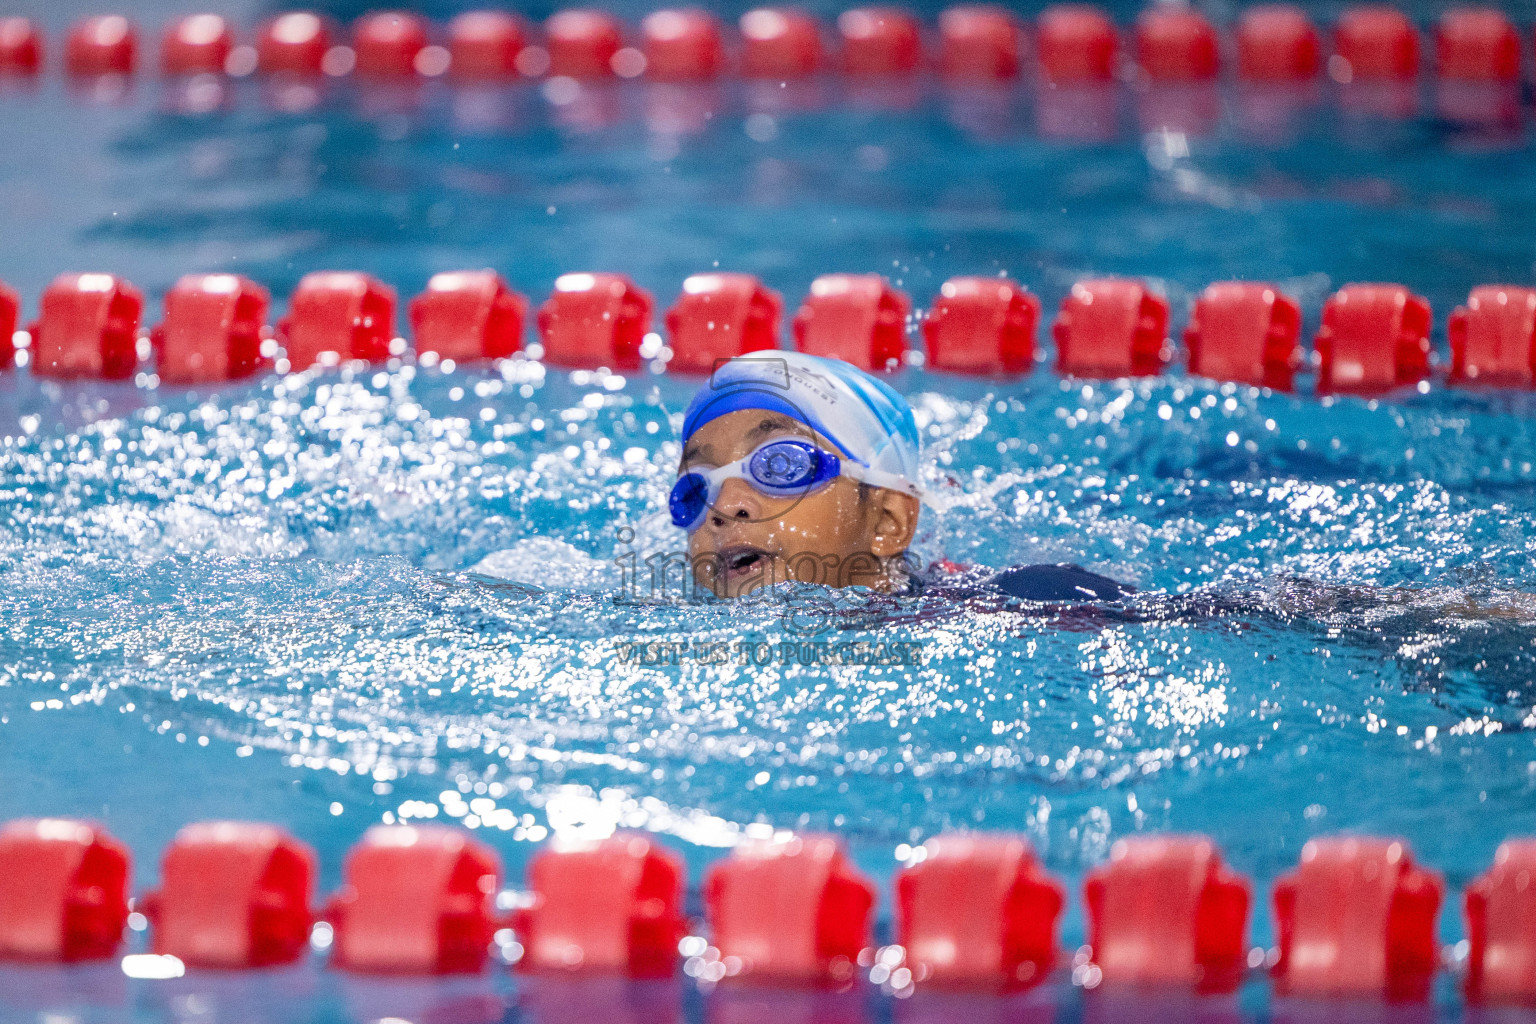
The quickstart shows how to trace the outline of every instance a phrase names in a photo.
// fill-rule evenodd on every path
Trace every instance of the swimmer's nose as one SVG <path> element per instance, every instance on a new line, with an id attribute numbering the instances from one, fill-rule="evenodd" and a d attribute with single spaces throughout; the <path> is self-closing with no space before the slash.
<path id="1" fill-rule="evenodd" d="M 717 501 L 711 510 L 710 519 L 716 527 L 723 526 L 730 521 L 754 521 L 761 518 L 762 510 L 758 493 L 743 481 L 736 478 L 724 482 Z"/>

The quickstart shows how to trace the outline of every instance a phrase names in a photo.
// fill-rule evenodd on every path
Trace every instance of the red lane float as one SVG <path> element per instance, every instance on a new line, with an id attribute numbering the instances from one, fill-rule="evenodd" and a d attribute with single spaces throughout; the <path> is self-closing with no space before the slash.
<path id="1" fill-rule="evenodd" d="M 739 30 L 742 38 L 741 73 L 748 78 L 800 78 L 816 73 L 823 64 L 823 50 L 819 25 L 813 17 L 804 12 L 792 9 L 759 8 L 748 12 L 739 19 Z"/>
<path id="2" fill-rule="evenodd" d="M 645 17 L 641 23 L 642 49 L 646 59 L 646 76 L 657 81 L 697 81 L 715 79 L 724 68 L 724 49 L 719 21 L 711 14 L 701 9 L 659 10 Z"/>
<path id="3" fill-rule="evenodd" d="M 712 940 L 723 959 L 738 958 L 744 976 L 790 980 L 851 982 L 859 952 L 871 945 L 870 916 L 876 897 L 874 886 L 849 862 L 839 839 L 829 835 L 805 834 L 782 840 L 755 841 L 737 847 L 730 858 L 711 866 L 703 881 L 703 893 Z"/>
<path id="4" fill-rule="evenodd" d="M 1452 357 L 1449 378 L 1452 384 L 1531 388 L 1536 385 L 1536 289 L 1511 286 L 1489 285 L 1473 288 L 1466 305 L 1453 310 L 1447 325 Z"/>
<path id="5" fill-rule="evenodd" d="M 1536 876 L 1536 840 L 1508 841 L 1499 847 L 1492 868 L 1470 884 L 1464 896 L 1469 953 L 1465 986 L 1469 1000 L 1480 1003 L 1536 1003 L 1536 887 L 1530 883 Z"/>
<path id="6" fill-rule="evenodd" d="M 1091 871 L 1083 884 L 1093 962 L 1102 970 L 1104 983 L 1179 987 L 1211 992 L 1233 991 L 1241 982 L 1246 965 L 1246 934 L 1251 895 L 1247 880 L 1224 866 L 1214 843 L 1206 837 L 1169 835 L 1124 839 L 1113 845 L 1110 862 Z"/>
<path id="7" fill-rule="evenodd" d="M 302 11 L 281 14 L 266 23 L 261 30 L 257 42 L 258 70 L 266 74 L 279 74 L 317 76 L 322 73 L 325 57 L 332 45 L 331 32 L 325 20 L 318 14 Z"/>
<path id="8" fill-rule="evenodd" d="M 1238 382 L 1285 391 L 1292 389 L 1294 371 L 1301 366 L 1303 357 L 1299 342 L 1301 322 L 1300 304 L 1271 285 L 1252 282 L 1223 282 L 1209 285 L 1196 301 L 1185 334 L 1189 372 L 1215 380 Z"/>
<path id="9" fill-rule="evenodd" d="M 41 297 L 39 321 L 32 327 L 31 368 L 35 375 L 60 378 L 81 377 L 108 379 L 126 379 L 133 376 L 138 364 L 137 335 L 143 308 L 143 296 L 128 282 L 109 274 L 65 274 L 55 279 Z"/>
<path id="10" fill-rule="evenodd" d="M 1142 282 L 1129 279 L 1099 279 L 1076 283 L 1064 301 L 1052 330 L 1057 347 L 1057 369 L 1063 374 L 1091 377 L 1151 376 L 1162 372 L 1171 354 L 1167 338 L 1169 310 L 1166 300 L 1150 291 Z"/>
<path id="11" fill-rule="evenodd" d="M 493 80 L 514 78 L 518 74 L 517 59 L 527 45 L 527 31 L 525 23 L 516 15 L 500 11 L 485 10 L 461 13 L 451 20 L 447 28 L 451 71 L 456 78 L 468 80 Z"/>
<path id="12" fill-rule="evenodd" d="M 43 53 L 43 45 L 41 33 L 29 19 L 18 17 L 2 17 L 0 21 L 0 76 L 19 76 L 36 74 L 41 68 Z"/>
<path id="13" fill-rule="evenodd" d="M 615 75 L 611 60 L 623 45 L 623 31 L 619 21 L 601 10 L 573 9 L 558 12 L 545 21 L 546 43 L 550 58 L 548 71 L 550 75 L 589 80 L 609 78 Z"/>
<path id="14" fill-rule="evenodd" d="M 161 44 L 161 70 L 164 75 L 222 74 L 234 45 L 233 33 L 225 18 L 215 14 L 197 14 L 181 19 L 167 29 Z"/>
<path id="15" fill-rule="evenodd" d="M 1240 77 L 1246 81 L 1269 83 L 1301 82 L 1315 79 L 1320 66 L 1320 41 L 1316 28 L 1302 9 L 1285 4 L 1255 6 L 1246 10 L 1240 18 L 1236 31 Z"/>
<path id="16" fill-rule="evenodd" d="M 1273 896 L 1280 954 L 1274 972 L 1280 993 L 1309 996 L 1381 996 L 1389 999 L 1418 1000 L 1425 998 L 1439 958 L 1434 927 L 1444 888 L 1437 874 L 1415 867 L 1404 842 L 1373 838 L 1331 837 L 1310 840 L 1303 849 L 1299 868 L 1276 881 Z"/>
<path id="17" fill-rule="evenodd" d="M 1317 390 L 1321 393 L 1340 392 L 1379 392 L 1417 383 L 1428 377 L 1432 314 L 1428 301 L 1398 284 L 1356 284 L 1345 286 L 1327 300 L 1323 308 L 1322 321 L 1314 342 L 1320 361 Z"/>
<path id="18" fill-rule="evenodd" d="M 675 854 L 640 834 L 620 834 L 601 841 L 542 849 L 528 866 L 527 883 L 534 903 L 517 914 L 515 926 L 525 950 L 520 968 L 535 971 L 589 971 L 624 974 L 636 977 L 670 977 L 676 968 L 679 941 L 687 932 L 682 909 L 685 880 L 684 865 Z"/>
<path id="19" fill-rule="evenodd" d="M 358 360 L 374 363 L 388 361 L 394 330 L 396 295 L 388 286 L 366 274 L 355 272 L 316 272 L 304 276 L 290 299 L 290 312 L 278 324 L 278 334 L 283 341 L 290 370 L 301 371 L 322 362 Z"/>
<path id="20" fill-rule="evenodd" d="M 269 296 L 265 289 L 244 277 L 226 274 L 186 275 L 165 295 L 165 318 L 152 334 L 159 378 L 167 383 L 194 383 L 236 379 L 250 376 L 263 364 L 261 350 L 269 306 Z"/>
<path id="21" fill-rule="evenodd" d="M 430 29 L 425 19 L 405 11 L 383 11 L 362 15 L 353 26 L 352 43 L 356 56 L 355 70 L 359 75 L 384 78 L 412 76 L 417 72 L 417 58 L 430 42 Z"/>
<path id="22" fill-rule="evenodd" d="M 640 350 L 646 333 L 650 330 L 653 307 L 652 297 L 623 274 L 601 273 L 571 273 L 557 278 L 554 291 L 538 312 L 537 320 L 546 362 L 557 366 L 588 369 L 602 367 L 618 371 L 638 370 L 643 362 Z"/>
<path id="23" fill-rule="evenodd" d="M 1340 77 L 1342 81 L 1376 80 L 1409 80 L 1417 76 L 1419 63 L 1419 42 L 1417 30 L 1402 12 L 1390 7 L 1368 5 L 1349 8 L 1343 13 L 1334 30 L 1334 48 L 1337 56 L 1347 63 L 1347 73 Z"/>
<path id="24" fill-rule="evenodd" d="M 162 858 L 161 887 L 142 901 L 153 930 L 153 950 L 158 954 L 175 956 L 188 965 L 221 968 L 254 968 L 294 962 L 306 950 L 313 918 L 310 907 L 316 869 L 314 852 L 275 825 L 243 822 L 207 822 L 182 827 Z"/>
<path id="25" fill-rule="evenodd" d="M 1007 987 L 1026 985 L 1043 979 L 1055 961 L 1057 921 L 1064 902 L 1064 889 L 1039 865 L 1028 842 L 1018 836 L 954 835 L 935 838 L 923 845 L 924 859 L 899 873 L 895 881 L 898 943 L 905 949 L 906 962 L 917 980 L 942 984 Z"/>
<path id="26" fill-rule="evenodd" d="M 988 5 L 963 5 L 945 9 L 939 16 L 940 50 L 938 64 L 939 73 L 946 78 L 991 81 L 1001 81 L 1015 79 L 1020 74 L 1023 28 L 1007 9 Z"/>
<path id="27" fill-rule="evenodd" d="M 917 22 L 908 11 L 892 7 L 870 7 L 849 10 L 839 16 L 836 23 L 841 45 L 841 67 L 846 74 L 858 76 L 875 76 L 907 74 L 917 70 L 922 58 L 920 32 Z"/>
<path id="28" fill-rule="evenodd" d="M 829 274 L 816 279 L 793 321 L 795 348 L 808 354 L 842 359 L 864 370 L 887 370 L 899 367 L 906 350 L 906 321 L 910 308 L 910 299 L 879 274 Z"/>
<path id="29" fill-rule="evenodd" d="M 492 903 L 500 885 L 501 863 L 493 850 L 454 827 L 428 825 L 373 826 L 347 856 L 343 889 L 329 902 L 324 915 L 334 928 L 331 963 L 341 969 L 367 973 L 441 974 L 474 972 L 482 969 L 496 924 Z"/>
<path id="30" fill-rule="evenodd" d="M 19 295 L 4 283 L 0 281 L 0 369 L 11 369 L 15 363 L 14 335 L 17 329 L 20 307 Z"/>
<path id="31" fill-rule="evenodd" d="M 494 270 L 440 273 L 431 278 L 425 292 L 412 300 L 409 309 L 417 354 L 435 353 L 440 359 L 466 362 L 507 358 L 520 350 L 528 303 L 524 297 L 511 289 Z"/>
<path id="32" fill-rule="evenodd" d="M 61 819 L 11 821 L 0 828 L 0 960 L 70 962 L 110 958 L 118 949 L 128 915 L 127 891 L 130 860 L 127 849 L 103 830 L 81 821 Z"/>
<path id="33" fill-rule="evenodd" d="M 1040 310 L 1039 299 L 1015 282 L 1004 278 L 957 277 L 945 282 L 922 326 L 927 348 L 926 365 L 931 369 L 962 373 L 988 374 L 1028 372 L 1033 367 Z"/>
<path id="34" fill-rule="evenodd" d="M 134 72 L 137 54 L 137 35 L 131 23 L 124 17 L 117 15 L 106 15 L 86 18 L 71 28 L 66 41 L 66 70 L 72 75 L 83 77 L 117 74 L 123 76 Z"/>
<path id="35" fill-rule="evenodd" d="M 1040 15 L 1037 24 L 1037 58 L 1041 73 L 1048 82 L 1059 84 L 1109 81 L 1113 78 L 1118 54 L 1118 37 L 1114 25 L 1099 8 L 1083 4 L 1064 4 L 1047 8 Z"/>
<path id="36" fill-rule="evenodd" d="M 748 352 L 778 348 L 778 334 L 782 308 L 781 297 L 750 274 L 706 273 L 691 276 L 684 281 L 681 295 L 664 317 L 673 353 L 667 369 L 676 372 L 709 374 L 720 362 Z"/>
<path id="37" fill-rule="evenodd" d="M 1440 78 L 1473 81 L 1515 82 L 1519 80 L 1521 67 L 1521 46 L 1518 33 L 1502 12 L 1491 8 L 1455 8 L 1445 12 L 1437 24 L 1435 38 L 1437 72 Z"/>
<path id="38" fill-rule="evenodd" d="M 1219 69 L 1218 40 L 1216 30 L 1206 18 L 1191 9 L 1170 7 L 1155 7 L 1145 11 L 1138 17 L 1135 38 L 1138 65 L 1149 79 L 1155 82 L 1209 81 L 1216 77 Z"/>

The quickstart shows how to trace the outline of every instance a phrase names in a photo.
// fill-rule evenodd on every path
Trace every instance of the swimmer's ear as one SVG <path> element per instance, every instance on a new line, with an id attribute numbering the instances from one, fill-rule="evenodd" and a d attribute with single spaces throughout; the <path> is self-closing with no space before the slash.
<path id="1" fill-rule="evenodd" d="M 875 505 L 873 529 L 870 542 L 870 552 L 883 560 L 898 556 L 908 549 L 916 532 L 920 510 L 919 498 L 888 488 L 874 488 L 873 501 Z"/>

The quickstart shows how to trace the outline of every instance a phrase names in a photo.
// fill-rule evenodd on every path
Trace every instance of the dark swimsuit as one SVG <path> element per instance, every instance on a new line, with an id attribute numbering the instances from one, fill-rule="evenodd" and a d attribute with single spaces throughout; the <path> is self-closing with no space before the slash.
<path id="1" fill-rule="evenodd" d="M 1073 602 L 1080 603 L 1110 601 L 1135 593 L 1135 588 L 1073 564 L 1042 564 L 1018 566 L 998 572 L 976 567 L 965 567 L 946 562 L 933 565 L 911 576 L 911 595 L 941 592 L 958 596 L 982 597 L 989 594 L 1036 602 Z"/>
<path id="2" fill-rule="evenodd" d="M 1032 601 L 1092 601 L 1113 600 L 1134 592 L 1134 588 L 1073 564 L 1041 564 L 1014 567 L 1003 571 L 983 581 L 983 585 L 993 587 L 1012 597 Z"/>

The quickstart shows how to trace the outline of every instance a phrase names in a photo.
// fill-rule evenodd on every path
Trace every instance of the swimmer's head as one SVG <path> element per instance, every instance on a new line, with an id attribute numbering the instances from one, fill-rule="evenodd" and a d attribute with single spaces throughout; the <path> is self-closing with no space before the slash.
<path id="1" fill-rule="evenodd" d="M 764 585 L 790 580 L 887 589 L 893 584 L 916 530 L 919 514 L 918 472 L 921 442 L 910 406 L 895 390 L 845 362 L 777 350 L 747 354 L 721 364 L 690 404 L 684 420 L 679 478 L 670 502 L 673 522 L 687 530 L 695 581 L 723 597 L 737 597 Z"/>

